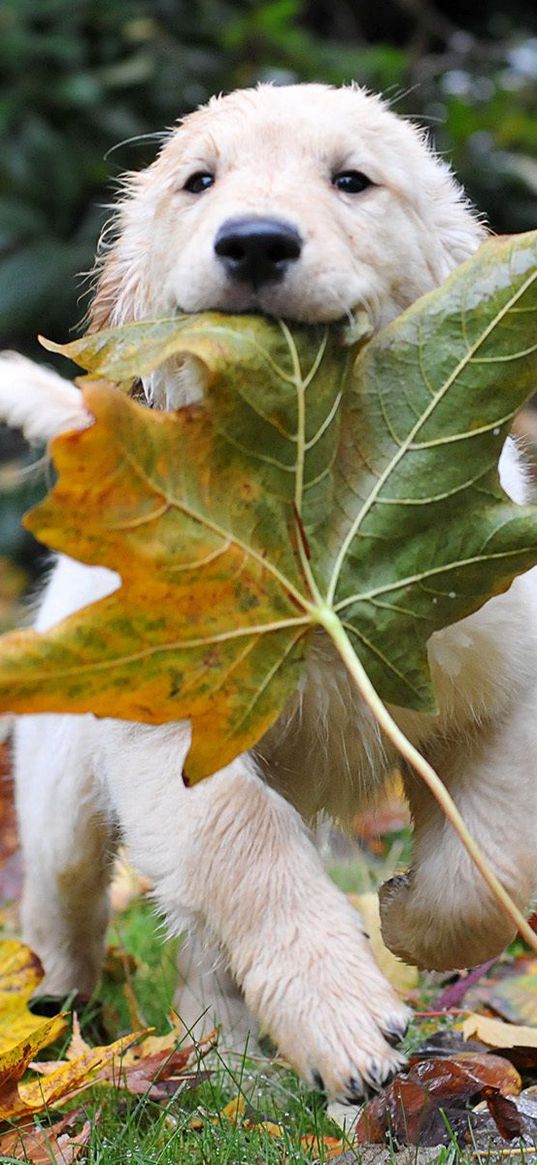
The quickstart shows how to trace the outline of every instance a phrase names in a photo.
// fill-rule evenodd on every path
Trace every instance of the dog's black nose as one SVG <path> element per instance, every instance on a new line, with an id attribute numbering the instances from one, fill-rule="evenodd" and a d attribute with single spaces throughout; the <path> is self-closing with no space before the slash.
<path id="1" fill-rule="evenodd" d="M 266 217 L 243 217 L 227 220 L 220 228 L 215 239 L 214 250 L 231 278 L 239 282 L 247 283 L 256 290 L 265 284 L 282 280 L 290 264 L 301 256 L 302 240 L 297 230 L 285 220 Z"/>

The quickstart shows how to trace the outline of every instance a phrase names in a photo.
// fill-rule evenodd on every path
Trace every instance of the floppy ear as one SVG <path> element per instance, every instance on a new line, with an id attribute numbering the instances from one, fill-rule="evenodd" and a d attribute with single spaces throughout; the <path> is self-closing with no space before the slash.
<path id="1" fill-rule="evenodd" d="M 117 310 L 121 297 L 121 266 L 116 255 L 113 250 L 99 262 L 94 296 L 88 312 L 89 332 L 96 332 L 114 326 L 117 322 Z"/>
<path id="2" fill-rule="evenodd" d="M 429 189 L 429 204 L 426 211 L 431 231 L 431 238 L 436 240 L 436 260 L 435 265 L 438 282 L 442 282 L 454 268 L 474 254 L 489 233 L 483 219 L 474 208 L 449 168 L 440 160 L 436 159 L 436 170 L 434 181 Z"/>
<path id="3" fill-rule="evenodd" d="M 93 332 L 135 321 L 149 314 L 151 310 L 150 282 L 146 268 L 148 263 L 148 247 L 147 240 L 150 229 L 152 206 L 148 170 L 125 175 L 123 179 L 123 192 L 112 219 L 104 228 L 99 243 L 93 278 L 94 294 L 88 313 L 89 330 Z"/>

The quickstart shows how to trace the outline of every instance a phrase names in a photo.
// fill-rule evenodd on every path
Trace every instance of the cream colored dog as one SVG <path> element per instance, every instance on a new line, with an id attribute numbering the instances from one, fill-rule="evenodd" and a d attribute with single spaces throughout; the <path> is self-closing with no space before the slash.
<path id="1" fill-rule="evenodd" d="M 138 868 L 154 883 L 156 899 L 172 931 L 189 931 L 182 955 L 183 991 L 178 1006 L 185 1023 L 198 1032 L 211 1025 L 213 1014 L 240 1038 L 258 1022 L 305 1079 L 351 1101 L 383 1083 L 403 1060 L 393 1045 L 405 1030 L 406 1011 L 375 965 L 359 917 L 325 873 L 305 822 L 321 811 L 348 818 L 382 782 L 393 759 L 326 640 L 319 636 L 297 697 L 257 749 L 191 791 L 182 786 L 181 771 L 189 736 L 188 724 L 154 727 L 75 716 L 34 716 L 19 721 L 16 748 L 18 803 L 25 856 L 24 935 L 45 961 L 48 992 L 92 991 L 99 975 L 107 915 L 107 884 L 118 825 Z M 333 89 L 314 85 L 248 90 L 215 99 L 172 132 L 153 166 L 127 178 L 115 225 L 99 264 L 91 323 L 96 328 L 183 311 L 255 311 L 306 322 L 339 320 L 364 305 L 378 327 L 430 289 L 476 249 L 485 233 L 446 166 L 430 150 L 423 134 L 359 88 Z M 537 746 L 536 685 L 537 575 L 532 571 L 475 615 L 432 637 L 429 654 L 442 714 L 435 719 L 397 711 L 399 723 L 437 766 L 489 862 L 520 906 L 526 906 L 534 887 L 537 799 L 533 760 Z M 500 950 L 511 937 L 510 928 L 425 788 L 410 776 L 406 785 L 415 822 L 414 865 L 409 876 L 390 885 L 383 897 L 384 933 L 394 951 L 425 966 L 441 968 L 473 964 Z M 75 387 L 17 357 L 6 356 L 0 366 L 0 411 L 35 437 L 87 422 Z M 36 621 L 40 630 L 118 587 L 118 575 L 62 558 L 55 566 Z M 169 365 L 148 379 L 145 394 L 157 407 L 174 408 L 193 396 L 192 382 Z M 522 501 L 525 487 L 514 447 L 508 442 L 501 459 L 501 478 L 514 500 Z"/>

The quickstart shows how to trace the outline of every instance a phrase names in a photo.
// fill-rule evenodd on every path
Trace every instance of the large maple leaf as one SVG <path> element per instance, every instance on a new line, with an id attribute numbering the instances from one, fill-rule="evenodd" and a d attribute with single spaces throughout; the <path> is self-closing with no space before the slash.
<path id="1" fill-rule="evenodd" d="M 534 320 L 537 307 L 537 233 L 505 241 L 491 241 L 447 280 L 359 349 L 343 345 L 337 329 L 294 328 L 256 318 L 211 315 L 139 324 L 85 338 L 61 349 L 92 372 L 125 383 L 167 361 L 170 370 L 187 355 L 194 358 L 204 381 L 204 402 L 167 415 L 147 410 L 112 388 L 94 384 L 86 388 L 86 402 L 96 421 L 89 429 L 57 437 L 51 448 L 60 480 L 50 496 L 26 520 L 30 529 L 51 547 L 120 572 L 122 588 L 43 634 L 16 632 L 0 640 L 0 707 L 18 711 L 84 711 L 156 723 L 188 717 L 194 737 L 187 767 L 192 780 L 215 770 L 260 739 L 296 686 L 311 630 L 322 625 L 340 649 L 348 634 L 373 684 L 385 700 L 422 710 L 435 710 L 426 650 L 432 632 L 471 613 L 537 561 L 536 511 L 511 504 L 499 485 L 496 463 L 512 416 L 534 388 L 537 366 Z"/>

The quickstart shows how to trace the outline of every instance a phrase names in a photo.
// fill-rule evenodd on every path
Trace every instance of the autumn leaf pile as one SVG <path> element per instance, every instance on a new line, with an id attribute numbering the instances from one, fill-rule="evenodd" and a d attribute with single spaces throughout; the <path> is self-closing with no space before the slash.
<path id="1" fill-rule="evenodd" d="M 537 366 L 534 319 L 537 302 L 537 233 L 490 241 L 444 283 L 370 339 L 360 316 L 351 335 L 335 328 L 299 328 L 255 317 L 196 316 L 137 324 L 88 337 L 60 349 L 93 374 L 84 399 L 95 421 L 88 429 L 58 437 L 51 446 L 59 481 L 48 498 L 27 517 L 26 525 L 45 543 L 86 563 L 104 565 L 121 574 L 122 588 L 41 635 L 22 631 L 0 639 L 0 708 L 13 711 L 80 711 L 157 723 L 188 717 L 192 724 L 192 745 L 186 768 L 191 781 L 205 776 L 260 740 L 296 686 L 313 631 L 321 626 L 339 649 L 350 642 L 382 699 L 416 709 L 435 711 L 426 644 L 433 632 L 476 610 L 487 598 L 506 589 L 515 575 L 537 563 L 537 526 L 534 509 L 512 505 L 499 485 L 496 463 L 514 413 L 534 389 Z M 118 390 L 165 363 L 170 382 L 188 359 L 205 387 L 202 402 L 166 414 L 143 408 Z"/>
<path id="2" fill-rule="evenodd" d="M 33 1118 L 65 1106 L 92 1088 L 110 1089 L 163 1102 L 205 1078 L 199 1067 L 200 1060 L 214 1042 L 213 1034 L 199 1044 L 180 1047 L 179 1020 L 172 1016 L 169 1035 L 155 1037 L 148 1028 L 132 1032 L 104 1046 L 90 1046 L 82 1036 L 76 1015 L 61 1014 L 46 1020 L 30 1010 L 29 1002 L 44 976 L 41 963 L 29 948 L 14 939 L 0 940 L 0 1153 L 35 1162 L 54 1161 L 61 1165 L 74 1161 L 83 1152 L 90 1138 L 91 1126 L 89 1120 L 82 1120 L 84 1109 L 76 1109 L 40 1131 Z M 37 1058 L 41 1052 L 67 1032 L 72 1022 L 72 1030 L 63 1058 L 52 1062 Z M 76 1134 L 71 1131 L 82 1122 L 82 1127 Z"/>

